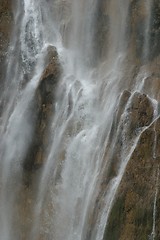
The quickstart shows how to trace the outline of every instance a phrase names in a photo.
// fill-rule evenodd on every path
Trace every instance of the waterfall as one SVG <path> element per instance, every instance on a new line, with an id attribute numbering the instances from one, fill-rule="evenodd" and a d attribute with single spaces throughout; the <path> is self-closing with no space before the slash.
<path id="1" fill-rule="evenodd" d="M 46 0 L 18 0 L 15 9 L 13 5 L 14 24 L 6 61 L 6 74 L 3 92 L 0 97 L 2 112 L 0 116 L 0 167 L 0 239 L 7 240 L 35 240 L 42 239 L 63 240 L 108 240 L 105 236 L 105 230 L 108 224 L 110 213 L 127 166 L 144 132 L 151 127 L 158 115 L 157 109 L 151 122 L 144 126 L 140 126 L 134 136 L 128 136 L 132 120 L 129 114 L 133 102 L 137 95 L 145 93 L 152 106 L 157 106 L 158 96 L 155 90 L 151 91 L 146 85 L 146 81 L 152 74 L 147 64 L 150 56 L 150 31 L 152 24 L 152 4 L 149 0 L 140 4 L 145 8 L 142 37 L 139 33 L 139 26 L 135 27 L 138 21 L 132 11 L 132 3 L 128 0 Z M 58 66 L 61 72 L 55 85 L 48 85 L 44 83 L 47 93 L 50 91 L 50 86 L 54 86 L 51 100 L 43 100 L 49 96 L 43 92 L 41 85 L 47 78 L 42 77 L 48 73 L 49 64 L 57 60 L 57 55 L 52 56 L 50 61 L 49 48 L 58 53 Z M 121 97 L 126 88 L 130 94 L 114 131 L 113 125 Z M 110 178 L 110 168 L 116 151 L 119 134 L 121 139 L 121 148 L 116 165 L 115 175 Z M 42 152 L 44 157 L 43 163 L 33 164 L 30 153 L 34 147 L 38 149 L 33 159 Z M 158 191 L 156 187 L 153 214 L 153 224 L 152 235 L 156 236 L 155 229 L 156 207 Z M 137 58 L 132 52 L 134 48 L 140 60 L 137 64 Z M 102 186 L 103 182 L 107 182 L 104 191 Z M 135 38 L 134 27 L 137 32 Z M 44 120 L 40 119 L 44 113 Z M 39 134 L 39 140 L 35 134 Z M 29 170 L 28 165 L 32 164 Z M 37 141 L 41 146 L 37 146 Z"/>

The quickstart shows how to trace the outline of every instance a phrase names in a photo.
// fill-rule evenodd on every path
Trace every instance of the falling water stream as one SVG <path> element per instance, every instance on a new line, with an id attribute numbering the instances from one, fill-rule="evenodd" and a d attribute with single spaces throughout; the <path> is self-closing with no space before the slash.
<path id="1" fill-rule="evenodd" d="M 124 149 L 120 157 L 117 175 L 109 183 L 103 198 L 103 208 L 98 212 L 96 220 L 90 229 L 90 217 L 96 207 L 96 201 L 99 191 L 105 158 L 105 152 L 109 142 L 109 138 L 115 111 L 121 94 L 124 89 L 130 89 L 132 93 L 125 109 L 129 106 L 135 91 L 143 91 L 143 80 L 148 72 L 137 76 L 135 83 L 126 80 L 130 71 L 125 69 L 130 67 L 126 63 L 128 56 L 130 1 L 126 0 L 101 1 L 95 0 L 47 0 L 25 0 L 17 2 L 17 7 L 14 13 L 15 24 L 8 53 L 6 76 L 6 82 L 3 94 L 0 99 L 5 106 L 0 119 L 0 135 L 1 167 L 0 188 L 1 192 L 0 199 L 0 240 L 36 239 L 57 240 L 103 240 L 105 229 L 115 196 L 129 160 L 144 129 L 135 137 L 130 140 L 124 140 Z M 57 48 L 60 63 L 62 67 L 62 73 L 56 90 L 53 114 L 50 121 L 50 128 L 48 132 L 49 145 L 45 157 L 45 163 L 41 170 L 38 170 L 38 178 L 34 186 L 34 194 L 27 232 L 27 236 L 18 235 L 14 222 L 17 197 L 21 190 L 23 170 L 22 164 L 29 147 L 35 125 L 32 105 L 36 90 L 45 67 L 46 48 L 51 45 Z M 107 30 L 107 43 L 103 49 L 103 59 L 98 55 L 95 43 L 97 39 L 95 25 L 98 29 L 98 17 L 103 15 L 103 24 Z M 142 51 L 145 58 L 149 53 L 149 45 L 148 34 L 150 26 L 151 10 L 151 1 L 146 1 L 148 14 L 145 21 L 146 25 L 144 47 Z M 123 132 L 124 139 L 127 134 L 127 125 Z M 122 119 L 126 116 L 125 110 Z M 155 230 L 153 225 L 153 235 Z"/>

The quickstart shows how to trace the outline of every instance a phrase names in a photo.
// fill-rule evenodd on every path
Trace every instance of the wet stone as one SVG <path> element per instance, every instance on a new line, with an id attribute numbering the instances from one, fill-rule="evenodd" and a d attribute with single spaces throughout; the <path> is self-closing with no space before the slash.
<path id="1" fill-rule="evenodd" d="M 133 96 L 131 100 L 131 102 L 128 107 L 127 110 L 129 118 L 129 123 L 131 131 L 131 132 L 136 130 L 137 128 L 141 128 L 145 126 L 147 126 L 152 122 L 154 113 L 153 105 L 151 101 L 147 96 L 147 95 L 136 92 Z"/>
<path id="2" fill-rule="evenodd" d="M 54 98 L 56 89 L 60 75 L 61 71 L 60 62 L 59 64 L 58 54 L 55 47 L 50 46 L 47 50 L 48 52 L 46 56 L 46 62 L 49 62 L 48 63 L 41 76 L 38 87 L 35 93 L 34 103 L 34 107 L 35 111 L 34 112 L 35 116 L 34 129 L 32 139 L 32 141 L 28 150 L 26 158 L 25 158 L 23 166 L 25 171 L 31 171 L 37 169 L 38 169 L 43 165 L 45 153 L 48 146 L 47 133 L 49 125 L 50 119 L 54 112 Z"/>

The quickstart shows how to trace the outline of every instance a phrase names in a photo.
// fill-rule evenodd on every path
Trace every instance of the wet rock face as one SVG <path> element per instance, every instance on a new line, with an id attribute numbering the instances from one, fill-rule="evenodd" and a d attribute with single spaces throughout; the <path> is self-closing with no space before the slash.
<path id="1" fill-rule="evenodd" d="M 151 19 L 150 36 L 150 57 L 151 59 L 159 55 L 160 53 L 160 41 L 159 43 L 160 35 L 160 2 L 158 0 L 154 0 L 153 2 L 152 11 Z"/>
<path id="2" fill-rule="evenodd" d="M 109 146 L 107 148 L 106 159 L 109 158 L 108 163 L 107 176 L 106 174 L 105 179 L 106 183 L 108 183 L 112 177 L 116 176 L 119 167 L 121 163 L 121 157 L 125 148 L 126 150 L 131 145 L 133 141 L 143 129 L 143 127 L 150 125 L 153 119 L 154 111 L 153 106 L 149 98 L 144 94 L 136 92 L 132 95 L 130 91 L 125 90 L 122 94 L 119 100 L 119 104 L 118 104 L 111 130 Z"/>
<path id="3" fill-rule="evenodd" d="M 133 96 L 132 100 L 131 98 L 131 103 L 128 107 L 127 110 L 129 113 L 130 128 L 134 131 L 135 129 L 140 128 L 146 126 L 148 126 L 151 122 L 153 118 L 153 108 L 152 104 L 150 100 L 145 94 L 135 93 Z"/>
<path id="4" fill-rule="evenodd" d="M 152 75 L 148 77 L 144 80 L 144 85 L 143 90 L 146 94 L 147 92 L 151 97 L 155 98 L 159 103 L 160 99 L 160 91 L 159 93 L 160 86 L 160 75 L 155 73 L 152 74 Z"/>
<path id="5" fill-rule="evenodd" d="M 158 0 L 154 0 L 150 3 L 152 4 L 150 20 L 149 18 L 148 20 L 149 14 L 147 11 L 147 6 L 146 8 L 147 3 L 146 1 L 138 0 L 133 0 L 131 1 L 130 10 L 131 18 L 130 20 L 132 37 L 134 38 L 134 42 L 137 56 L 142 62 L 143 63 L 147 61 L 151 61 L 152 60 L 160 54 L 160 45 L 159 41 L 160 35 L 160 3 Z M 145 49 L 146 45 L 146 41 L 148 41 L 147 46 L 148 49 Z M 147 56 L 145 56 L 145 51 L 148 51 Z M 146 33 L 147 28 L 148 28 L 148 32 Z"/>
<path id="6" fill-rule="evenodd" d="M 125 109 L 125 107 L 131 95 L 131 92 L 130 92 L 126 90 L 125 89 L 121 96 L 119 102 L 118 107 L 116 111 L 116 119 L 115 117 L 116 122 L 116 126 L 118 126 L 118 124 L 123 113 Z"/>
<path id="7" fill-rule="evenodd" d="M 91 229 L 93 229 L 94 223 L 97 220 L 99 212 L 103 212 L 104 206 L 104 198 L 105 194 L 109 194 L 109 187 L 112 181 L 119 173 L 119 169 L 124 163 L 133 145 L 134 141 L 137 137 L 142 132 L 141 136 L 135 149 L 130 158 L 125 172 L 119 187 L 114 204 L 111 211 L 103 240 L 128 240 L 147 239 L 145 234 L 150 234 L 152 227 L 153 205 L 155 193 L 155 179 L 157 164 L 153 156 L 153 150 L 158 151 L 158 145 L 160 142 L 159 129 L 156 133 L 157 135 L 156 140 L 158 144 L 154 145 L 155 135 L 155 128 L 160 129 L 157 121 L 152 125 L 154 110 L 151 100 L 147 96 L 147 95 L 136 92 L 134 94 L 129 91 L 125 90 L 121 95 L 118 101 L 110 136 L 109 141 L 104 158 L 105 163 L 102 171 L 101 180 L 99 187 L 100 191 L 97 197 L 94 211 L 91 217 L 92 223 Z M 156 159 L 158 159 L 158 153 L 156 153 Z M 144 204 L 146 201 L 146 207 Z M 144 238 L 142 237 L 144 233 Z"/>
<path id="8" fill-rule="evenodd" d="M 5 59 L 7 54 L 7 50 L 9 45 L 10 37 L 11 33 L 11 29 L 13 21 L 12 10 L 12 1 L 6 0 L 1 0 L 0 7 L 0 84 L 1 86 L 4 77 L 4 73 Z"/>
<path id="9" fill-rule="evenodd" d="M 94 55 L 96 65 L 99 60 L 104 60 L 104 59 L 106 56 L 106 49 L 108 44 L 109 26 L 109 17 L 106 12 L 106 7 L 108 3 L 104 0 L 100 0 L 102 1 L 98 1 L 95 18 L 94 29 L 95 29 L 94 33 L 93 46 L 95 57 Z"/>
<path id="10" fill-rule="evenodd" d="M 47 50 L 48 52 L 47 57 L 46 55 L 46 60 L 48 63 L 42 74 L 37 92 L 38 104 L 43 105 L 41 104 L 46 104 L 53 103 L 53 95 L 52 93 L 54 88 L 57 83 L 60 73 L 60 65 L 59 63 L 57 51 L 55 47 L 50 46 Z"/>
<path id="11" fill-rule="evenodd" d="M 143 127 L 147 126 L 152 123 L 154 112 L 153 105 L 151 101 L 148 97 L 147 95 L 137 92 L 135 92 L 132 96 L 130 92 L 125 90 L 121 96 L 115 115 L 114 121 L 115 121 L 114 125 L 115 131 L 120 130 L 118 135 L 122 134 L 123 129 L 127 128 L 127 135 L 128 135 L 130 139 L 134 137 L 135 137 L 137 131 L 141 130 Z"/>
<path id="12" fill-rule="evenodd" d="M 147 96 L 136 92 L 127 102 L 131 101 L 125 109 L 129 111 L 129 118 L 127 116 L 127 122 L 130 118 L 130 126 L 127 133 L 130 134 L 130 139 L 134 139 L 136 128 L 141 128 L 140 138 L 130 158 L 118 189 L 115 201 L 112 208 L 109 219 L 104 238 L 104 240 L 121 240 L 152 239 L 153 235 L 153 223 L 154 225 L 153 215 L 155 199 L 157 188 L 157 183 L 159 180 L 160 152 L 160 118 L 156 119 L 152 124 L 153 116 L 153 108 L 152 104 Z M 122 141 L 121 145 L 117 139 L 116 146 L 116 150 L 111 161 L 110 176 L 116 176 L 118 166 L 117 161 L 119 161 L 122 151 Z M 160 239 L 160 233 L 158 229 L 160 228 L 159 212 L 160 202 L 159 204 L 160 194 L 158 189 L 156 200 L 155 235 L 156 240 Z M 128 144 L 133 143 L 128 141 L 124 144 Z M 126 122 L 125 118 L 121 123 Z M 146 129 L 141 130 L 145 125 Z M 118 139 L 122 137 L 118 135 Z M 112 161 L 116 158 L 116 162 Z M 123 133 L 120 130 L 120 135 Z"/>
<path id="13" fill-rule="evenodd" d="M 110 239 L 114 240 L 118 239 L 122 240 L 133 239 L 150 239 L 147 237 L 152 236 L 154 203 L 155 199 L 157 177 L 159 165 L 160 164 L 159 157 L 153 158 L 153 148 L 155 136 L 154 127 L 154 123 L 151 127 L 143 132 L 137 145 L 128 164 L 126 171 L 122 179 L 117 195 L 116 199 L 111 212 L 108 225 L 106 229 L 106 240 Z M 158 217 L 159 213 L 159 200 L 160 196 L 158 193 L 157 197 L 157 201 L 156 205 L 157 209 L 156 222 L 156 239 L 160 238 L 159 232 L 160 222 Z M 113 237 L 112 232 L 115 232 Z"/>
<path id="14" fill-rule="evenodd" d="M 51 46 L 47 49 L 48 53 L 46 57 L 46 60 L 48 63 L 42 74 L 41 78 L 40 79 L 39 85 L 36 91 L 34 101 L 34 108 L 33 106 L 35 117 L 34 126 L 34 132 L 32 137 L 32 141 L 27 153 L 27 156 L 24 162 L 23 168 L 27 171 L 31 171 L 36 169 L 40 167 L 44 162 L 44 157 L 45 153 L 47 150 L 48 142 L 47 133 L 49 125 L 50 118 L 53 114 L 54 110 L 54 99 L 56 87 L 58 83 L 58 81 L 61 71 L 61 69 L 56 48 Z"/>

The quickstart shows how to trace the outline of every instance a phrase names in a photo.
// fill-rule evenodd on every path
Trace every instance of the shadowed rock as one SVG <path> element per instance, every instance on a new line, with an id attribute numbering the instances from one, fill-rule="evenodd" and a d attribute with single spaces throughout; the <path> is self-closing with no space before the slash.
<path id="1" fill-rule="evenodd" d="M 56 48 L 50 46 L 47 50 L 48 52 L 47 57 L 46 55 L 46 60 L 48 63 L 42 74 L 41 78 L 40 79 L 39 85 L 36 91 L 34 101 L 34 109 L 36 117 L 35 118 L 35 127 L 32 139 L 32 142 L 28 150 L 26 160 L 25 158 L 24 164 L 23 166 L 25 170 L 30 171 L 39 168 L 44 162 L 44 158 L 46 150 L 47 150 L 48 142 L 47 132 L 48 130 L 50 119 L 54 112 L 54 100 L 56 87 L 58 83 L 59 76 L 60 76 L 61 69 Z"/>

